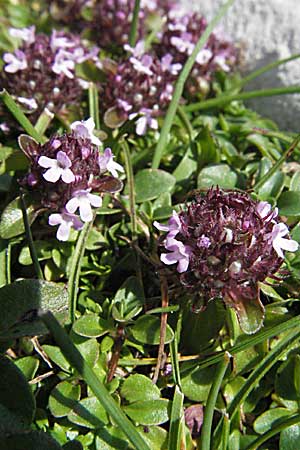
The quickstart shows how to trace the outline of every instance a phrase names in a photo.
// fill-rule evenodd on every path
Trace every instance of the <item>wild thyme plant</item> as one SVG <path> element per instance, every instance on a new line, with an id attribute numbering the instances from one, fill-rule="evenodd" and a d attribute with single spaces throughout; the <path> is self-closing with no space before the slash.
<path id="1" fill-rule="evenodd" d="M 242 92 L 250 80 L 300 55 L 293 55 L 244 76 L 239 65 L 243 58 L 241 46 L 217 27 L 234 0 L 226 1 L 210 24 L 200 13 L 185 11 L 174 0 L 37 0 L 33 2 L 9 0 L 0 3 L 0 100 L 0 164 L 1 219 L 0 224 L 0 448 L 7 450 L 117 449 L 222 450 L 265 448 L 282 450 L 299 448 L 299 322 L 300 160 L 299 137 L 245 106 L 242 99 L 299 92 L 299 86 Z"/>

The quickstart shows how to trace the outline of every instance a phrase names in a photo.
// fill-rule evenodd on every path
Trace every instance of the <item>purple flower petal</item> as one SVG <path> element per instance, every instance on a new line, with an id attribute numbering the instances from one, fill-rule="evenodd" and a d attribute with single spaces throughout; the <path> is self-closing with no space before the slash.
<path id="1" fill-rule="evenodd" d="M 72 163 L 70 159 L 65 152 L 61 151 L 59 151 L 56 156 L 56 158 L 60 166 L 64 169 L 66 169 L 71 167 Z"/>
<path id="2" fill-rule="evenodd" d="M 79 199 L 76 197 L 74 197 L 68 201 L 65 207 L 68 212 L 68 213 L 73 214 L 78 209 L 79 205 Z"/>

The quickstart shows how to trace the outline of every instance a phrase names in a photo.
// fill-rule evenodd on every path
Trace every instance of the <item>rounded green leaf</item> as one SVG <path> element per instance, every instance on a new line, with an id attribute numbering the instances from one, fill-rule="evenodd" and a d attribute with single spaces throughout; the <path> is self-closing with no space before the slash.
<path id="1" fill-rule="evenodd" d="M 137 401 L 144 400 L 152 400 L 160 398 L 160 391 L 158 387 L 154 384 L 152 382 L 149 378 L 143 375 L 139 374 L 135 374 L 128 377 L 123 384 L 121 390 L 121 396 L 125 398 L 130 403 Z"/>
<path id="2" fill-rule="evenodd" d="M 265 433 L 275 426 L 279 424 L 282 419 L 287 418 L 287 416 L 291 416 L 293 414 L 286 408 L 273 408 L 275 409 L 270 409 L 266 411 L 258 417 L 255 421 L 253 425 L 253 427 L 256 433 L 261 434 Z"/>
<path id="3" fill-rule="evenodd" d="M 34 378 L 35 375 L 39 366 L 39 360 L 33 356 L 28 356 L 19 359 L 15 361 L 16 366 L 19 368 L 25 377 L 27 381 L 29 381 Z"/>
<path id="4" fill-rule="evenodd" d="M 187 397 L 191 400 L 199 402 L 206 402 L 211 385 L 215 375 L 215 367 L 211 366 L 206 368 L 197 368 L 190 372 L 185 374 L 182 378 L 182 391 L 186 397 Z"/>
<path id="5" fill-rule="evenodd" d="M 51 392 L 49 399 L 49 408 L 51 412 L 54 417 L 62 417 L 66 416 L 75 405 L 80 397 L 80 384 L 74 384 L 68 381 L 63 381 L 58 384 L 55 387 Z"/>
<path id="6" fill-rule="evenodd" d="M 42 348 L 50 359 L 53 362 L 63 370 L 67 372 L 71 372 L 71 367 L 69 363 L 59 348 L 55 346 L 48 345 L 44 345 Z"/>
<path id="7" fill-rule="evenodd" d="M 174 186 L 176 181 L 175 177 L 164 171 L 159 169 L 146 169 L 139 171 L 135 177 L 135 183 L 136 201 L 140 203 L 157 198 L 161 193 L 171 192 Z"/>
<path id="8" fill-rule="evenodd" d="M 149 315 L 144 315 L 137 319 L 135 323 L 131 328 L 131 332 L 134 338 L 139 342 L 145 344 L 154 345 L 158 345 L 160 341 L 160 319 L 156 317 Z M 174 339 L 174 334 L 170 326 L 168 324 L 166 330 L 165 344 L 169 343 Z"/>
<path id="9" fill-rule="evenodd" d="M 169 419 L 168 411 L 169 405 L 169 401 L 164 399 L 160 399 L 158 400 L 152 400 L 138 401 L 131 404 L 123 407 L 124 412 L 135 422 L 144 425 L 158 425 L 167 422 Z"/>
<path id="10" fill-rule="evenodd" d="M 68 296 L 64 285 L 56 283 L 43 281 L 43 280 L 28 279 L 18 281 L 0 288 L 0 306 L 1 310 L 0 321 L 0 334 L 6 334 L 13 335 L 14 337 L 30 335 L 47 334 L 47 329 L 36 316 L 36 312 L 41 309 L 48 310 L 54 313 L 66 314 L 68 306 Z"/>
<path id="11" fill-rule="evenodd" d="M 137 428 L 138 431 L 142 436 L 145 441 L 151 449 L 152 450 L 167 450 L 168 446 L 167 445 L 167 441 L 168 435 L 167 431 L 162 428 L 158 426 L 152 426 L 146 429 L 144 429 L 146 428 L 141 426 Z"/>
<path id="12" fill-rule="evenodd" d="M 300 425 L 296 424 L 285 429 L 281 432 L 280 437 L 279 446 L 279 450 L 299 450 L 300 446 Z"/>
<path id="13" fill-rule="evenodd" d="M 32 391 L 20 369 L 6 357 L 0 357 L 0 405 L 2 405 L 13 414 L 17 417 L 21 424 L 25 426 L 29 426 L 33 419 L 35 412 L 35 400 L 33 396 Z"/>
<path id="14" fill-rule="evenodd" d="M 20 196 L 6 206 L 2 214 L 0 222 L 0 236 L 4 239 L 9 239 L 24 233 L 25 229 L 24 228 L 23 218 L 20 200 Z M 37 215 L 32 204 L 27 207 L 27 214 L 30 224 L 33 222 Z"/>
<path id="15" fill-rule="evenodd" d="M 207 189 L 213 186 L 218 186 L 225 189 L 235 188 L 237 181 L 237 174 L 233 171 L 230 168 L 227 164 L 214 164 L 216 165 L 211 165 L 204 168 L 200 171 L 198 178 L 198 188 L 203 189 Z"/>
<path id="16" fill-rule="evenodd" d="M 295 216 L 300 215 L 300 191 L 287 191 L 282 193 L 278 200 L 277 205 L 278 206 L 280 215 L 287 216 Z"/>
<path id="17" fill-rule="evenodd" d="M 77 425 L 83 426 L 92 429 L 102 427 L 108 423 L 108 418 L 107 414 L 105 410 L 96 397 L 87 397 L 74 405 L 72 410 L 69 412 L 68 417 L 69 421 Z"/>
<path id="18" fill-rule="evenodd" d="M 89 339 L 76 335 L 73 331 L 72 333 L 71 331 L 70 336 L 72 338 L 73 342 L 82 355 L 83 357 L 89 365 L 93 367 L 96 363 L 98 359 L 100 350 L 99 348 L 99 344 L 95 338 L 91 338 Z"/>
<path id="19" fill-rule="evenodd" d="M 77 334 L 81 336 L 88 337 L 99 337 L 109 332 L 108 323 L 97 315 L 95 314 L 85 314 L 78 319 L 73 325 L 73 331 Z"/>

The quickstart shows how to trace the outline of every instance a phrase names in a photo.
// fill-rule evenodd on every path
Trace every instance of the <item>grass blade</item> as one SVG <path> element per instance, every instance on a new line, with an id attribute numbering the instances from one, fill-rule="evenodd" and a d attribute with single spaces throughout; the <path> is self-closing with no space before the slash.
<path id="1" fill-rule="evenodd" d="M 198 41 L 192 53 L 186 62 L 177 80 L 172 99 L 169 105 L 157 145 L 155 149 L 152 166 L 155 169 L 159 167 L 163 152 L 167 142 L 169 132 L 171 128 L 183 91 L 185 83 L 195 62 L 197 56 L 199 52 L 205 45 L 212 31 L 225 14 L 230 7 L 234 2 L 234 0 L 228 0 L 220 9 L 219 13 L 218 13 L 207 27 L 205 31 Z"/>
<path id="2" fill-rule="evenodd" d="M 91 367 L 87 363 L 73 343 L 69 336 L 54 317 L 51 312 L 41 312 L 40 317 L 47 327 L 53 336 L 57 344 L 68 361 L 79 373 L 93 392 L 107 412 L 113 419 L 117 426 L 119 426 L 124 433 L 132 443 L 137 450 L 151 450 L 141 436 L 137 431 L 134 426 L 108 392 Z"/>
<path id="3" fill-rule="evenodd" d="M 183 448 L 185 448 L 183 444 L 184 442 L 184 419 L 183 404 L 184 396 L 177 385 L 174 392 L 170 421 L 170 424 L 168 446 L 168 450 L 180 450 Z"/>
<path id="4" fill-rule="evenodd" d="M 140 7 L 140 0 L 135 0 L 133 14 L 130 31 L 129 38 L 129 44 L 131 47 L 135 47 L 137 38 L 138 30 L 139 15 Z"/>

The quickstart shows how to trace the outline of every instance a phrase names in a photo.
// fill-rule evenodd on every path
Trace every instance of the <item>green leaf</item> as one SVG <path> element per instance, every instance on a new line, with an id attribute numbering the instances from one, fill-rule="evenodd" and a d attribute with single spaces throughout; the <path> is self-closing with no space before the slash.
<path id="1" fill-rule="evenodd" d="M 27 381 L 29 381 L 33 379 L 38 369 L 39 365 L 39 361 L 36 357 L 32 356 L 26 356 L 15 361 L 15 365 L 19 368 L 25 377 Z"/>
<path id="2" fill-rule="evenodd" d="M 277 205 L 278 206 L 280 215 L 289 216 L 295 216 L 300 215 L 300 191 L 287 191 L 282 193 L 278 200 Z"/>
<path id="3" fill-rule="evenodd" d="M 279 424 L 281 420 L 287 417 L 292 415 L 290 411 L 286 408 L 274 408 L 266 411 L 258 417 L 255 421 L 253 425 L 254 431 L 259 434 L 261 434 L 265 433 L 275 426 Z"/>
<path id="4" fill-rule="evenodd" d="M 131 332 L 134 338 L 139 342 L 145 344 L 154 345 L 158 345 L 160 341 L 160 319 L 156 317 L 148 315 L 145 315 L 138 318 L 135 323 L 131 328 Z M 169 343 L 174 339 L 174 334 L 170 326 L 168 324 L 166 330 L 165 344 Z"/>
<path id="5" fill-rule="evenodd" d="M 184 374 L 181 379 L 182 389 L 184 395 L 193 401 L 202 402 L 206 402 L 211 386 L 213 380 L 215 375 L 215 367 L 208 367 L 203 369 L 199 368 L 194 369 L 190 372 Z"/>
<path id="6" fill-rule="evenodd" d="M 200 171 L 197 182 L 198 188 L 203 189 L 207 189 L 213 186 L 217 185 L 222 188 L 226 189 L 230 189 L 235 187 L 237 182 L 237 174 L 233 171 L 230 168 L 227 164 L 214 164 L 216 165 L 211 165 L 204 168 Z"/>
<path id="7" fill-rule="evenodd" d="M 136 277 L 132 276 L 127 279 L 119 289 L 116 294 L 113 301 L 113 307 L 112 314 L 115 320 L 122 321 L 130 320 L 138 314 L 139 314 L 143 307 L 145 300 L 143 288 L 140 282 Z"/>
<path id="8" fill-rule="evenodd" d="M 283 362 L 277 372 L 275 382 L 275 390 L 277 395 L 283 399 L 285 405 L 292 409 L 298 406 L 296 402 L 300 399 L 300 392 L 297 390 L 299 381 L 295 384 L 295 376 L 297 373 L 299 361 L 297 355 L 292 355 L 284 362 Z"/>
<path id="9" fill-rule="evenodd" d="M 17 368 L 15 364 L 6 357 L 0 357 L 0 371 L 1 375 L 0 380 L 0 404 L 10 412 L 16 416 L 21 424 L 26 427 L 30 426 L 34 416 L 35 410 L 35 401 L 30 387 L 21 371 Z"/>
<path id="10" fill-rule="evenodd" d="M 87 363 L 92 367 L 95 365 L 99 357 L 99 345 L 96 339 L 94 338 L 87 339 L 83 337 L 79 336 L 72 332 L 71 331 L 70 336 L 75 345 Z"/>
<path id="11" fill-rule="evenodd" d="M 125 450 L 129 449 L 129 443 L 127 439 L 124 434 L 119 427 L 112 426 L 108 426 L 97 430 L 95 442 L 95 450 Z"/>
<path id="12" fill-rule="evenodd" d="M 166 422 L 169 420 L 168 409 L 169 405 L 169 401 L 164 399 L 151 400 L 138 401 L 131 404 L 123 407 L 124 412 L 135 422 L 144 425 L 158 425 Z"/>
<path id="13" fill-rule="evenodd" d="M 290 190 L 293 191 L 300 191 L 300 171 L 296 171 L 298 172 L 295 172 L 291 179 L 290 184 Z"/>
<path id="14" fill-rule="evenodd" d="M 206 125 L 201 132 L 196 136 L 195 140 L 197 144 L 200 144 L 201 150 L 201 154 L 199 160 L 200 168 L 209 164 L 218 163 L 220 160 L 220 156 L 219 151 L 208 127 Z"/>
<path id="15" fill-rule="evenodd" d="M 130 403 L 142 400 L 152 400 L 160 398 L 160 391 L 158 387 L 152 383 L 152 381 L 147 377 L 143 375 L 139 374 L 135 374 L 128 377 L 123 384 L 121 390 L 121 396 L 125 398 Z"/>
<path id="16" fill-rule="evenodd" d="M 95 314 L 85 314 L 79 318 L 73 325 L 73 331 L 77 334 L 84 337 L 99 337 L 109 332 L 109 325 L 107 321 Z"/>
<path id="17" fill-rule="evenodd" d="M 197 161 L 195 161 L 195 159 L 190 147 L 189 147 L 185 153 L 182 159 L 176 168 L 173 173 L 173 175 L 176 179 L 177 182 L 184 182 L 189 179 L 189 178 L 197 169 Z"/>
<path id="18" fill-rule="evenodd" d="M 258 297 L 252 299 L 240 297 L 234 302 L 228 302 L 225 298 L 225 303 L 226 303 L 235 310 L 239 321 L 240 326 L 243 332 L 247 334 L 253 334 L 260 330 L 263 324 L 265 310 L 263 305 Z"/>
<path id="19" fill-rule="evenodd" d="M 279 450 L 299 450 L 300 446 L 300 425 L 297 424 L 289 427 L 282 431 L 280 435 L 279 448 Z"/>
<path id="20" fill-rule="evenodd" d="M 49 408 L 53 416 L 57 418 L 67 416 L 72 409 L 80 398 L 80 393 L 81 389 L 79 384 L 74 384 L 66 380 L 59 383 L 55 387 L 51 392 L 49 399 Z"/>
<path id="21" fill-rule="evenodd" d="M 47 433 L 39 431 L 32 431 L 21 434 L 12 435 L 8 437 L 0 439 L 0 448 L 4 450 L 30 450 L 62 450 L 62 447 Z"/>
<path id="22" fill-rule="evenodd" d="M 183 447 L 185 447 L 184 430 L 185 421 L 184 414 L 183 406 L 184 396 L 177 386 L 175 388 L 172 404 L 172 408 L 171 412 L 170 421 L 169 439 L 168 446 L 169 450 L 179 450 Z"/>
<path id="23" fill-rule="evenodd" d="M 35 248 L 37 255 L 39 261 L 50 259 L 51 257 L 53 245 L 49 244 L 49 242 L 45 241 L 35 240 L 34 243 Z M 29 265 L 33 264 L 32 259 L 30 253 L 29 246 L 24 246 L 26 247 L 23 247 L 19 255 L 19 256 L 18 260 L 20 264 L 25 265 Z"/>
<path id="24" fill-rule="evenodd" d="M 36 318 L 36 312 L 41 309 L 45 310 L 49 310 L 55 313 L 63 314 L 67 312 L 68 304 L 68 297 L 64 286 L 60 284 L 32 279 L 18 281 L 0 288 L 0 307 L 2 311 L 0 318 L 0 336 L 8 333 L 14 337 L 30 335 L 45 334 L 47 330 L 40 320 Z"/>
<path id="25" fill-rule="evenodd" d="M 17 198 L 7 205 L 2 214 L 0 224 L 0 236 L 4 239 L 9 239 L 13 237 L 17 236 L 25 232 L 25 231 L 21 206 L 20 197 Z M 27 207 L 27 214 L 30 224 L 32 224 L 36 217 L 38 213 L 34 210 L 34 206 L 32 204 Z M 27 200 L 25 204 L 28 204 Z"/>
<path id="26" fill-rule="evenodd" d="M 161 194 L 167 192 L 171 192 L 175 185 L 176 180 L 174 176 L 162 170 L 156 169 L 145 169 L 138 172 L 135 177 L 136 202 L 141 203 L 148 200 L 152 200 L 156 198 Z"/>
<path id="27" fill-rule="evenodd" d="M 67 372 L 71 372 L 71 367 L 67 360 L 64 356 L 59 347 L 48 345 L 44 345 L 42 348 L 50 359 L 53 362 L 63 370 Z"/>
<path id="28" fill-rule="evenodd" d="M 87 397 L 82 400 L 75 405 L 68 415 L 68 419 L 73 423 L 77 425 L 92 429 L 102 427 L 106 424 L 108 424 L 108 418 L 107 414 L 105 410 L 96 397 Z"/>

